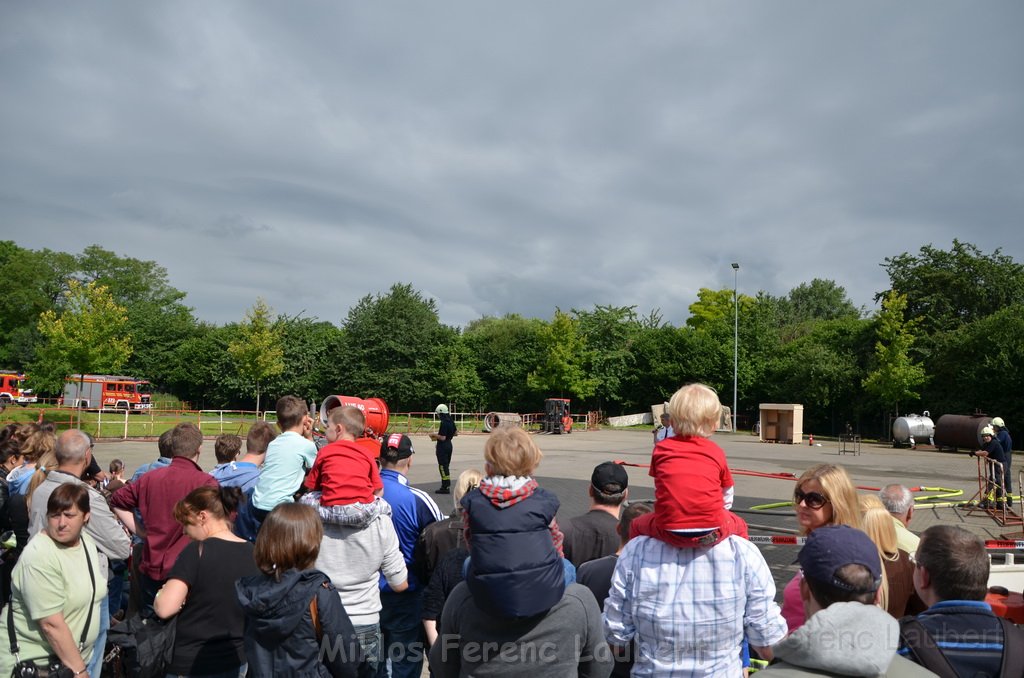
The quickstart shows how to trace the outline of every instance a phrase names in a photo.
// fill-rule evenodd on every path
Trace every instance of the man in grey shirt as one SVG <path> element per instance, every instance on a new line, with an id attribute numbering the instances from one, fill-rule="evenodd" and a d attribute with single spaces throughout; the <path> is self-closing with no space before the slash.
<path id="1" fill-rule="evenodd" d="M 55 452 L 57 467 L 48 473 L 45 480 L 32 492 L 29 516 L 29 533 L 32 537 L 46 526 L 48 500 L 53 491 L 62 484 L 69 483 L 88 486 L 90 506 L 90 518 L 83 530 L 95 543 L 100 556 L 99 567 L 103 577 L 107 576 L 109 559 L 124 560 L 130 556 L 130 538 L 110 509 L 105 499 L 101 493 L 81 480 L 81 476 L 89 466 L 92 458 L 92 443 L 86 434 L 76 428 L 61 433 L 56 442 Z M 109 619 L 108 601 L 106 596 L 101 604 L 100 629 L 88 670 L 89 676 L 97 676 L 104 652 Z"/>
<path id="2" fill-rule="evenodd" d="M 324 535 L 316 567 L 330 577 L 348 614 L 365 655 L 376 671 L 381 658 L 379 617 L 381 608 L 380 593 L 380 580 L 382 575 L 393 591 L 399 592 L 408 589 L 408 574 L 396 531 L 392 522 L 390 506 L 385 505 L 384 510 L 365 527 L 356 527 L 324 523 Z M 327 517 L 321 510 L 321 518 Z"/>
<path id="3" fill-rule="evenodd" d="M 608 678 L 613 668 L 612 653 L 604 638 L 600 609 L 592 593 L 585 587 L 574 583 L 567 586 L 561 600 L 543 616 L 519 619 L 507 619 L 496 617 L 482 610 L 475 603 L 467 585 L 464 581 L 457 585 L 446 602 L 440 619 L 438 638 L 430 650 L 429 663 L 431 673 L 439 678 L 456 678 L 462 675 L 518 678 L 527 674 L 533 678 L 563 678 L 570 675 L 582 678 Z"/>

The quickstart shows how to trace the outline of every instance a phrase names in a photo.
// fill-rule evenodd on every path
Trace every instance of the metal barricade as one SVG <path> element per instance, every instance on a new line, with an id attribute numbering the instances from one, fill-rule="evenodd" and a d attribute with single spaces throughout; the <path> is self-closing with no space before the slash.
<path id="1" fill-rule="evenodd" d="M 851 454 L 860 455 L 861 451 L 861 436 L 854 434 L 841 434 L 839 437 L 839 454 Z"/>

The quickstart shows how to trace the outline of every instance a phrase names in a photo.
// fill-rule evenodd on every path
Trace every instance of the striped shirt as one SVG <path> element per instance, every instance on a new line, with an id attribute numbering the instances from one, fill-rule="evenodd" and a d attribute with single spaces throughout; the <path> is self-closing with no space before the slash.
<path id="1" fill-rule="evenodd" d="M 420 582 L 413 567 L 416 545 L 420 535 L 427 526 L 445 517 L 431 497 L 426 492 L 410 486 L 406 476 L 394 469 L 381 469 L 380 474 L 384 488 L 384 499 L 391 506 L 392 512 L 391 518 L 398 536 L 400 547 L 409 570 L 409 591 L 416 591 L 428 582 Z M 391 590 L 382 576 L 380 583 L 382 592 Z"/>
<path id="2" fill-rule="evenodd" d="M 678 549 L 653 538 L 637 537 L 627 543 L 619 557 L 604 610 L 606 640 L 614 646 L 626 646 L 635 639 L 638 645 L 633 672 L 634 678 L 655 677 L 742 676 L 740 649 L 744 635 L 753 646 L 772 646 L 786 635 L 787 626 L 774 599 L 776 590 L 769 567 L 757 547 L 734 534 L 709 549 Z"/>
<path id="3" fill-rule="evenodd" d="M 966 676 L 986 675 L 995 676 L 1000 674 L 1002 663 L 1004 635 L 1001 624 L 989 605 L 983 601 L 947 600 L 938 602 L 917 617 L 937 646 L 959 675 Z M 901 637 L 899 654 L 916 662 L 921 663 Z"/>

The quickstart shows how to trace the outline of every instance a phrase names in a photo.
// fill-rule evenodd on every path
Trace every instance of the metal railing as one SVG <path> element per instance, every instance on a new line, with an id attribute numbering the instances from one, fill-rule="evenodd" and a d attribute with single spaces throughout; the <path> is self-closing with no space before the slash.
<path id="1" fill-rule="evenodd" d="M 13 422 L 49 422 L 59 429 L 80 428 L 99 440 L 153 439 L 179 423 L 192 422 L 206 435 L 234 434 L 244 437 L 253 423 L 262 420 L 274 425 L 276 416 L 274 410 L 256 411 L 220 409 L 197 410 L 183 409 L 153 409 L 137 411 L 106 409 L 82 409 L 60 406 L 24 407 L 14 406 L 0 413 L 0 425 Z M 439 419 L 434 412 L 391 413 L 388 431 L 415 435 L 426 435 L 437 431 Z M 456 412 L 452 414 L 460 434 L 484 433 L 486 412 Z M 595 413 L 572 415 L 574 431 L 598 429 L 599 419 Z M 541 431 L 545 417 L 544 413 L 522 414 L 522 426 L 529 431 Z"/>

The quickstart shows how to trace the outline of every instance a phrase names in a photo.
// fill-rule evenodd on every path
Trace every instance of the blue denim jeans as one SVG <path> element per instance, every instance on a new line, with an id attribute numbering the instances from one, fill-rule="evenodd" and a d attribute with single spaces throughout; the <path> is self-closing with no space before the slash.
<path id="1" fill-rule="evenodd" d="M 87 667 L 89 676 L 100 676 L 103 658 L 104 657 L 107 634 L 110 624 L 110 616 L 108 608 L 108 596 L 105 596 L 100 604 L 99 625 L 99 633 L 94 644 L 92 657 Z"/>
<path id="2" fill-rule="evenodd" d="M 382 608 L 380 615 L 380 622 L 383 645 L 380 665 L 377 674 L 378 678 L 419 678 L 422 672 L 425 648 L 425 632 L 422 625 L 422 610 L 421 591 L 399 593 L 385 592 L 380 593 Z"/>
<path id="3" fill-rule="evenodd" d="M 140 571 L 138 584 L 140 597 L 140 612 L 141 616 L 146 617 L 154 615 L 154 611 L 153 606 L 156 595 L 159 591 L 165 582 L 152 579 L 144 573 Z"/>
<path id="4" fill-rule="evenodd" d="M 379 623 L 370 625 L 354 625 L 354 629 L 356 636 L 367 662 L 375 675 L 380 665 L 380 657 L 381 635 Z"/>
<path id="5" fill-rule="evenodd" d="M 109 560 L 108 588 L 108 612 L 112 616 L 122 609 L 125 605 L 124 589 L 125 587 L 125 577 L 128 567 L 126 560 Z"/>

